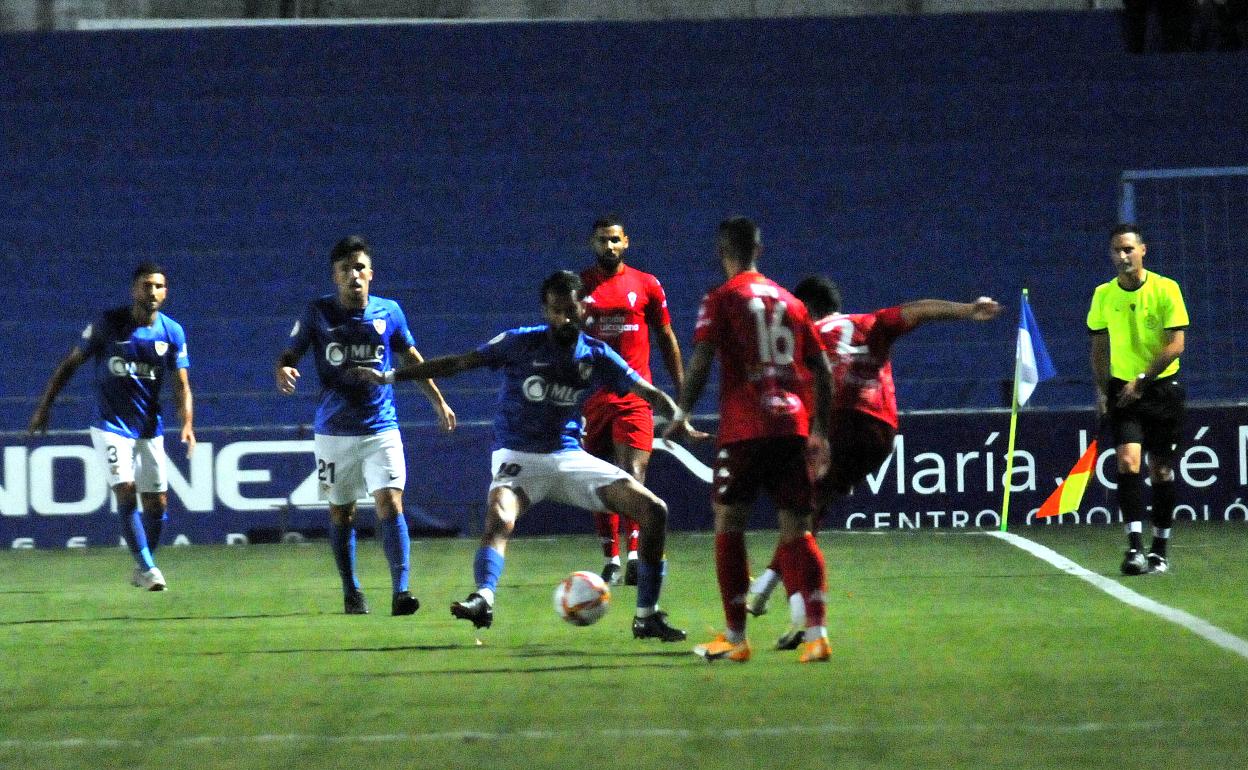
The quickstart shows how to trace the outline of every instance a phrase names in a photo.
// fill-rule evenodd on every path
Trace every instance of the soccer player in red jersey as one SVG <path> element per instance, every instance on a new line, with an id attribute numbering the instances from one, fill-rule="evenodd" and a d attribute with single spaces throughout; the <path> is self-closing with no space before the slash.
<path id="1" fill-rule="evenodd" d="M 721 222 L 715 248 L 728 280 L 703 297 L 695 330 L 695 346 L 680 399 L 681 411 L 665 433 L 670 436 L 691 430 L 687 416 L 704 388 L 714 357 L 720 357 L 720 426 L 712 486 L 716 571 L 727 629 L 715 639 L 695 647 L 693 652 L 708 660 L 748 661 L 751 653 L 746 634 L 745 602 L 749 579 L 744 530 L 757 493 L 764 489 L 775 503 L 779 518 L 780 568 L 787 589 L 804 598 L 807 622 L 806 637 L 799 661 L 825 661 L 831 656 L 824 619 L 826 582 L 823 559 L 810 528 L 815 496 L 814 479 L 807 460 L 812 449 L 826 462 L 826 422 L 832 398 L 830 365 L 805 306 L 786 290 L 759 273 L 756 264 L 762 249 L 759 228 L 748 218 L 738 217 Z"/>
<path id="2" fill-rule="evenodd" d="M 998 316 L 1002 306 L 986 296 L 968 304 L 937 299 L 923 299 L 866 313 L 841 314 L 841 294 L 835 283 L 823 277 L 808 277 L 799 283 L 793 293 L 817 320 L 814 324 L 833 363 L 834 401 L 829 423 L 829 469 L 817 485 L 816 520 L 833 499 L 848 494 L 851 488 L 880 466 L 889 456 L 898 427 L 898 413 L 890 356 L 893 342 L 923 323 L 942 320 L 988 321 Z M 745 610 L 754 615 L 765 614 L 767 600 L 780 578 L 779 548 L 768 569 L 752 583 Z M 804 606 L 799 597 L 789 599 L 793 626 L 777 641 L 777 649 L 795 649 L 802 643 Z"/>
<path id="3" fill-rule="evenodd" d="M 673 383 L 673 392 L 679 392 L 684 378 L 679 344 L 672 328 L 663 289 L 657 277 L 624 264 L 624 256 L 630 244 L 620 217 L 610 213 L 593 222 L 591 246 L 597 264 L 580 274 L 586 289 L 586 332 L 609 344 L 645 380 L 652 381 L 650 366 L 650 337 L 652 332 Z M 654 428 L 650 404 L 631 393 L 621 396 L 605 389 L 592 394 L 584 406 L 585 430 L 583 445 L 591 454 L 614 463 L 643 485 L 653 446 Z M 620 524 L 627 534 L 627 559 L 624 571 L 624 583 L 636 586 L 639 531 L 637 522 L 607 510 L 593 514 L 606 561 L 601 577 L 611 585 L 620 582 Z"/>

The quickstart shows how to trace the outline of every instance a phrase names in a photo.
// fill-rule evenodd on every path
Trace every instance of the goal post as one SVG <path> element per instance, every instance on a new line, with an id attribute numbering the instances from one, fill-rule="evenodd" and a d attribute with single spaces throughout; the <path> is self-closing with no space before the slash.
<path id="1" fill-rule="evenodd" d="M 1182 289 L 1191 319 L 1182 366 L 1190 398 L 1207 401 L 1244 401 L 1243 383 L 1248 381 L 1248 254 L 1244 253 L 1243 233 L 1248 229 L 1248 166 L 1129 169 L 1120 174 L 1118 209 L 1119 222 L 1134 222 L 1143 229 L 1150 247 L 1146 266 L 1176 280 Z"/>

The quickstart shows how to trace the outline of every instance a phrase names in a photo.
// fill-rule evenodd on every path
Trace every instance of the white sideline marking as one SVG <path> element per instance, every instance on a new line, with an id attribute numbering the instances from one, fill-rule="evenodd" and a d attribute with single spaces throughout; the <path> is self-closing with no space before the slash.
<path id="1" fill-rule="evenodd" d="M 1185 628 L 1213 643 L 1244 658 L 1248 658 L 1248 641 L 1185 611 L 1165 605 L 1125 587 L 1118 582 L 1086 569 L 1051 549 L 1010 532 L 989 531 L 984 534 L 1004 540 L 1069 574 L 1078 577 L 1128 605 L 1144 610 Z"/>
<path id="2" fill-rule="evenodd" d="M 1151 720 L 1153 721 L 997 724 L 941 722 L 930 723 L 861 725 L 838 723 L 719 729 L 652 728 L 617 728 L 594 730 L 519 730 L 511 732 L 472 731 L 412 732 L 352 735 L 277 734 L 201 736 L 145 740 L 77 737 L 45 740 L 0 739 L 0 750 L 145 748 L 154 746 L 277 745 L 305 743 L 338 744 L 502 742 L 564 740 L 582 742 L 589 738 L 634 740 L 647 738 L 702 739 L 799 736 L 810 735 L 955 734 L 959 733 L 1064 734 L 1183 732 L 1187 730 L 1207 728 L 1241 731 L 1248 725 L 1244 720 L 1202 721 Z"/>

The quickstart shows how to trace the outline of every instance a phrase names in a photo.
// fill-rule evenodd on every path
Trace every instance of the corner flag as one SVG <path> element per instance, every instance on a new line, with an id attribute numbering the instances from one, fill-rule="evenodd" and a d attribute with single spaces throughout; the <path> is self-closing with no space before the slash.
<path id="1" fill-rule="evenodd" d="M 1036 514 L 1036 518 L 1044 518 L 1078 510 L 1091 475 L 1097 455 L 1097 442 L 1095 438 L 1064 480 L 1042 505 Z"/>
<path id="2" fill-rule="evenodd" d="M 1026 290 L 1022 297 L 1016 352 L 1018 363 L 1017 403 L 1021 406 L 1026 404 L 1038 383 L 1056 377 L 1056 372 L 1043 341 L 1028 302 Z"/>

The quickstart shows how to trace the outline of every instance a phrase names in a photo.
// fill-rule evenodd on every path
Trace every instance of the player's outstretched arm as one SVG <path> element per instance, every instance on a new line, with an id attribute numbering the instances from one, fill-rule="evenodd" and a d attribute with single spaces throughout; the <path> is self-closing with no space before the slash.
<path id="1" fill-rule="evenodd" d="M 354 367 L 346 372 L 345 376 L 348 382 L 365 382 L 373 384 L 381 384 L 412 380 L 426 380 L 441 377 L 452 376 L 461 372 L 486 366 L 487 362 L 479 352 L 474 350 L 463 354 L 438 357 L 413 365 L 383 373 L 375 369 L 364 367 Z"/>
<path id="2" fill-rule="evenodd" d="M 666 393 L 644 380 L 640 380 L 630 389 L 633 394 L 644 399 L 648 402 L 655 413 L 671 423 L 683 423 L 684 427 L 680 429 L 692 440 L 703 440 L 710 435 L 692 427 L 688 422 L 688 417 Z"/>
<path id="3" fill-rule="evenodd" d="M 436 411 L 438 416 L 440 428 L 444 431 L 449 432 L 455 429 L 457 422 L 456 415 L 447 402 L 434 380 L 420 380 L 417 384 Z M 413 366 L 423 363 L 425 359 L 416 348 L 412 347 L 405 351 L 400 351 L 399 355 L 404 366 Z"/>
<path id="4" fill-rule="evenodd" d="M 998 316 L 1004 307 L 989 297 L 979 297 L 974 302 L 966 303 L 937 299 L 923 299 L 909 302 L 901 306 L 902 317 L 911 327 L 931 321 L 950 320 L 988 321 Z"/>
<path id="5" fill-rule="evenodd" d="M 50 409 L 57 396 L 79 367 L 86 359 L 86 354 L 76 346 L 60 362 L 50 377 L 28 424 L 28 432 L 32 435 L 36 433 L 46 433 L 50 417 Z"/>

